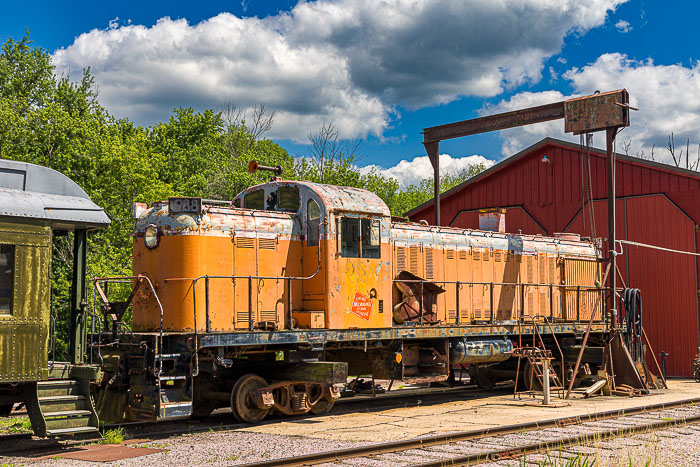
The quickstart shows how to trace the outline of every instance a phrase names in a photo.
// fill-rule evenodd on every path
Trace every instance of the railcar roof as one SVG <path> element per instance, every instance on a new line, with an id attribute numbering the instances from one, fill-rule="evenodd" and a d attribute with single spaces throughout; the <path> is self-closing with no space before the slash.
<path id="1" fill-rule="evenodd" d="M 338 211 L 352 212 L 390 216 L 390 212 L 388 207 L 382 199 L 374 193 L 358 188 L 323 184 L 305 181 L 273 181 L 266 184 L 254 186 L 245 190 L 243 194 L 265 187 L 265 186 L 294 185 L 301 187 L 305 187 L 316 193 L 322 200 L 328 212 Z"/>
<path id="2" fill-rule="evenodd" d="M 82 188 L 65 175 L 49 168 L 22 162 L 0 159 L 0 216 L 6 217 L 34 219 L 48 222 L 55 229 L 66 230 L 100 228 L 108 226 L 110 221 L 104 210 L 93 202 Z"/>

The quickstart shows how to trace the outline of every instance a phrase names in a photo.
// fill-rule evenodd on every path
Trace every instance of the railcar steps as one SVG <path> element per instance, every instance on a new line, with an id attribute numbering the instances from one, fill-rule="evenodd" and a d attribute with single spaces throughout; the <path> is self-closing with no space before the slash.
<path id="1" fill-rule="evenodd" d="M 42 437 L 94 433 L 99 431 L 98 418 L 90 395 L 88 382 L 72 379 L 40 381 L 36 383 L 36 388 L 28 398 L 27 409 L 35 435 Z"/>

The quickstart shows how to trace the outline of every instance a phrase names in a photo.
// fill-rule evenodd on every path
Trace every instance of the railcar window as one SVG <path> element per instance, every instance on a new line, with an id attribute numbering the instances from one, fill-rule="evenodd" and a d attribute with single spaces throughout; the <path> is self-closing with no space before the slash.
<path id="1" fill-rule="evenodd" d="M 14 283 L 15 245 L 0 245 L 0 314 L 8 314 L 12 313 L 13 289 Z"/>
<path id="2" fill-rule="evenodd" d="M 261 189 L 245 194 L 244 199 L 244 207 L 250 209 L 264 210 L 264 190 Z"/>
<path id="3" fill-rule="evenodd" d="M 380 258 L 380 224 L 378 220 L 365 219 L 361 219 L 361 254 L 363 258 L 371 258 L 376 259 Z"/>
<path id="4" fill-rule="evenodd" d="M 238 198 L 233 201 L 233 207 L 236 208 L 240 208 L 241 206 L 241 202 L 240 198 Z"/>
<path id="5" fill-rule="evenodd" d="M 307 204 L 307 246 L 318 246 L 319 244 L 320 209 L 317 203 L 313 200 L 309 200 Z"/>
<path id="6" fill-rule="evenodd" d="M 349 258 L 360 258 L 360 228 L 359 230 L 360 219 L 357 218 L 343 217 L 340 224 L 341 246 L 341 256 Z"/>
<path id="7" fill-rule="evenodd" d="M 353 258 L 365 258 L 376 259 L 380 258 L 380 224 L 378 220 L 343 217 L 340 221 L 340 253 L 342 257 Z"/>
<path id="8" fill-rule="evenodd" d="M 299 208 L 300 201 L 299 192 L 299 188 L 295 186 L 281 186 L 278 190 L 278 204 L 279 210 L 290 211 L 296 212 Z"/>

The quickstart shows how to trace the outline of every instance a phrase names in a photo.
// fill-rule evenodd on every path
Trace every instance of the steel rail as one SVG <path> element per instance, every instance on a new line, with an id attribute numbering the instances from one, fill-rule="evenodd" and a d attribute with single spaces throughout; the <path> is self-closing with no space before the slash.
<path id="1" fill-rule="evenodd" d="M 439 467 L 455 465 L 456 466 L 481 464 L 487 461 L 497 461 L 518 458 L 528 454 L 538 454 L 554 448 L 559 450 L 563 448 L 625 436 L 632 434 L 648 432 L 694 422 L 700 421 L 700 414 L 692 416 L 632 426 L 626 426 L 602 432 L 588 433 L 566 437 L 555 440 L 551 440 L 489 452 L 456 457 L 425 463 L 415 464 L 415 467 Z"/>
<path id="2" fill-rule="evenodd" d="M 246 465 L 253 467 L 294 466 L 305 466 L 350 459 L 443 445 L 452 443 L 508 434 L 520 434 L 524 431 L 531 431 L 554 427 L 561 427 L 649 412 L 661 409 L 672 409 L 700 403 L 700 397 L 665 403 L 661 403 L 639 407 L 601 412 L 571 417 L 564 417 L 478 430 L 473 430 L 443 435 L 438 435 L 337 450 L 285 458 L 280 458 Z M 487 456 L 501 456 L 493 459 L 517 456 L 517 452 L 522 452 L 520 447 L 509 447 L 508 449 L 450 459 L 444 459 L 422 466 L 466 465 L 492 459 Z M 548 447 L 559 446 L 563 442 L 582 442 L 590 434 L 561 440 L 536 443 L 527 446 L 528 453 Z M 653 425 L 653 430 L 678 423 L 678 419 Z M 630 433 L 632 428 L 628 427 L 623 430 L 610 430 L 610 437 L 619 436 L 618 432 Z M 700 419 L 699 415 L 685 420 L 695 421 Z"/>

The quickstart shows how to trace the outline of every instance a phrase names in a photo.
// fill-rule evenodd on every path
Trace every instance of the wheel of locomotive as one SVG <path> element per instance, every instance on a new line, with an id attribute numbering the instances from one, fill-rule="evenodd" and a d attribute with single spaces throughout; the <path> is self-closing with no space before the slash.
<path id="1" fill-rule="evenodd" d="M 311 407 L 310 411 L 316 415 L 321 415 L 326 414 L 330 412 L 334 406 L 335 401 L 324 397 Z"/>
<path id="2" fill-rule="evenodd" d="M 215 380 L 212 374 L 207 372 L 201 372 L 193 380 L 193 403 L 192 418 L 205 418 L 209 416 L 213 410 L 217 409 L 217 401 L 203 396 L 206 392 L 214 392 L 217 390 Z"/>
<path id="3" fill-rule="evenodd" d="M 257 405 L 255 399 L 255 392 L 258 389 L 269 385 L 262 377 L 252 374 L 246 374 L 238 379 L 232 390 L 231 399 L 231 406 L 233 414 L 239 421 L 247 423 L 256 423 L 265 418 L 270 409 L 260 409 Z"/>
<path id="4" fill-rule="evenodd" d="M 5 417 L 10 415 L 12 411 L 14 405 L 12 402 L 11 404 L 1 405 L 0 406 L 0 417 Z"/>
<path id="5" fill-rule="evenodd" d="M 496 379 L 492 372 L 489 369 L 489 367 L 481 366 L 476 366 L 474 377 L 474 381 L 481 390 L 486 391 L 490 391 L 494 389 L 496 383 Z"/>

